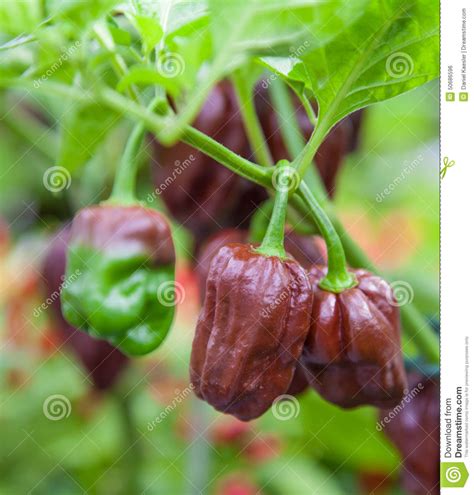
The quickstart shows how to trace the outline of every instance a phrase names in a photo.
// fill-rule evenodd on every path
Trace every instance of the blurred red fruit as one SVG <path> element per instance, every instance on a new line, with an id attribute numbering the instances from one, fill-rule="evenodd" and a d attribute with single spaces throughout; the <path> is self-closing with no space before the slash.
<path id="1" fill-rule="evenodd" d="M 218 482 L 216 492 L 215 490 L 215 495 L 263 495 L 262 491 L 261 491 L 257 485 L 250 480 L 246 478 L 246 476 L 243 472 L 238 474 L 233 474 L 223 479 Z"/>
<path id="2" fill-rule="evenodd" d="M 244 422 L 232 417 L 227 417 L 218 421 L 213 428 L 211 434 L 211 438 L 215 444 L 222 445 L 234 445 L 241 446 L 245 445 L 252 430 L 251 426 L 248 422 Z"/>

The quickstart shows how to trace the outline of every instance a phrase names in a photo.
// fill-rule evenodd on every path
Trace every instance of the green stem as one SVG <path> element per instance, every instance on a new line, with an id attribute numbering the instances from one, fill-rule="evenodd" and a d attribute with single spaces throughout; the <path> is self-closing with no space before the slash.
<path id="1" fill-rule="evenodd" d="M 321 288 L 334 292 L 340 292 L 355 285 L 356 281 L 353 275 L 348 272 L 346 265 L 345 253 L 340 240 L 330 220 L 313 195 L 306 183 L 302 182 L 300 186 L 300 196 L 305 203 L 325 240 L 328 250 L 328 274 L 320 283 Z M 304 146 L 304 139 L 301 133 L 299 125 L 295 116 L 295 109 L 289 93 L 284 83 L 276 79 L 271 86 L 271 97 L 276 109 L 283 138 L 291 157 L 297 157 L 299 152 Z"/>
<path id="2" fill-rule="evenodd" d="M 417 347 L 430 363 L 439 363 L 440 356 L 439 355 L 440 344 L 438 335 L 434 332 L 426 318 L 421 315 L 413 304 L 407 304 L 400 307 L 400 312 L 402 325 L 410 339 L 415 343 Z"/>
<path id="3" fill-rule="evenodd" d="M 132 204 L 137 202 L 135 193 L 136 183 L 136 177 L 138 162 L 138 157 L 145 133 L 145 126 L 140 123 L 134 127 L 127 143 L 117 171 L 111 196 L 109 200 L 123 204 Z"/>
<path id="4" fill-rule="evenodd" d="M 253 88 L 249 86 L 241 74 L 237 71 L 232 78 L 237 96 L 247 136 L 250 142 L 251 147 L 259 163 L 268 166 L 273 165 L 273 159 L 270 152 L 256 112 L 253 96 Z"/>
<path id="5" fill-rule="evenodd" d="M 330 220 L 313 195 L 304 181 L 302 181 L 297 193 L 302 199 L 307 207 L 318 227 L 326 243 L 328 252 L 328 271 L 326 277 L 319 283 L 320 287 L 331 292 L 338 293 L 356 285 L 357 281 L 353 275 L 347 269 L 345 253 L 340 239 Z"/>
<path id="6" fill-rule="evenodd" d="M 272 187 L 271 183 L 272 170 L 268 168 L 256 164 L 238 155 L 205 134 L 187 125 L 181 138 L 182 141 L 192 146 L 201 151 L 225 166 L 237 174 L 249 180 L 265 187 Z"/>
<path id="7" fill-rule="evenodd" d="M 293 102 L 284 82 L 279 79 L 275 79 L 269 87 L 270 96 L 277 115 L 280 130 L 286 147 L 291 159 L 295 159 L 299 153 L 304 147 L 305 141 L 296 118 Z"/>
<path id="8" fill-rule="evenodd" d="M 317 151 L 322 143 L 328 132 L 323 126 L 317 125 L 314 129 L 308 141 L 305 146 L 298 155 L 294 161 L 294 165 L 299 173 L 301 177 L 304 177 L 308 169 L 311 165 L 313 161 Z"/>
<path id="9" fill-rule="evenodd" d="M 300 96 L 300 100 L 305 110 L 310 121 L 314 128 L 318 123 L 318 118 L 316 115 L 312 105 L 308 98 L 304 94 Z"/>
<path id="10" fill-rule="evenodd" d="M 281 160 L 277 165 L 275 172 L 281 180 L 276 181 L 280 186 L 277 185 L 273 209 L 272 213 L 265 235 L 261 244 L 255 251 L 266 256 L 276 256 L 283 259 L 287 257 L 284 247 L 285 221 L 289 195 L 290 191 L 290 185 L 285 183 L 285 176 L 287 169 L 291 173 L 286 177 L 291 178 L 291 174 L 292 170 L 289 166 L 288 160 Z"/>
<path id="11" fill-rule="evenodd" d="M 260 166 L 242 157 L 235 153 L 205 134 L 190 126 L 186 126 L 182 135 L 181 140 L 206 154 L 228 168 L 235 173 L 251 181 L 266 187 L 271 188 L 271 179 L 272 171 L 265 167 Z M 170 121 L 165 117 L 161 117 L 124 97 L 115 91 L 108 89 L 103 89 L 100 94 L 100 98 L 102 102 L 118 111 L 142 121 L 159 138 L 163 130 Z"/>
<path id="12" fill-rule="evenodd" d="M 143 122 L 139 122 L 134 127 L 128 140 L 117 171 L 111 196 L 109 201 L 124 204 L 133 204 L 137 202 L 135 191 L 136 189 L 136 178 L 139 159 L 139 154 L 146 131 L 146 126 Z M 148 109 L 153 110 L 158 103 L 162 101 L 161 96 L 153 99 Z"/>
<path id="13" fill-rule="evenodd" d="M 427 360 L 432 363 L 439 363 L 439 339 L 435 332 L 433 332 L 426 318 L 419 312 L 414 304 L 410 303 L 399 307 L 403 327 L 407 335 L 416 345 L 420 353 L 425 356 Z M 380 272 L 354 240 L 350 236 L 340 221 L 330 208 L 328 212 L 334 226 L 339 235 L 349 262 L 351 266 L 363 268 L 368 270 L 375 274 L 383 276 Z"/>
<path id="14" fill-rule="evenodd" d="M 255 213 L 252 216 L 250 223 L 249 230 L 248 241 L 252 243 L 261 243 L 265 235 L 273 209 L 274 202 L 274 198 L 272 198 L 267 200 L 259 206 Z"/>
<path id="15" fill-rule="evenodd" d="M 132 396 L 126 394 L 124 388 L 119 388 L 114 394 L 119 409 L 122 425 L 122 430 L 124 433 L 124 444 L 123 449 L 125 453 L 122 459 L 123 471 L 126 477 L 123 489 L 123 493 L 140 493 L 140 468 L 143 456 L 140 439 L 134 420 L 132 408 Z"/>
<path id="16" fill-rule="evenodd" d="M 290 157 L 293 161 L 293 166 L 296 166 L 296 159 L 305 145 L 305 140 L 296 117 L 296 113 L 288 87 L 283 81 L 277 78 L 270 86 L 270 91 L 272 102 L 276 112 L 283 139 L 285 146 L 289 153 Z M 316 195 L 316 197 L 320 198 L 325 196 L 325 188 L 314 166 L 310 166 L 303 175 L 299 175 L 305 180 L 309 187 Z M 309 106 L 310 110 L 305 107 L 307 111 L 313 110 L 305 97 L 303 100 Z M 314 113 L 307 116 L 311 119 L 311 115 L 314 117 Z M 318 200 L 322 203 L 321 199 Z"/>

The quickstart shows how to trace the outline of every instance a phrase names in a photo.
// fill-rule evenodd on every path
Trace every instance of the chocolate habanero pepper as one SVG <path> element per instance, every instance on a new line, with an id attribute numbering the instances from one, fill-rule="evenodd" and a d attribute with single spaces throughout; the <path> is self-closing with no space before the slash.
<path id="1" fill-rule="evenodd" d="M 309 382 L 323 398 L 342 407 L 348 408 L 366 404 L 382 407 L 392 407 L 399 403 L 402 398 L 407 385 L 400 345 L 400 326 L 398 309 L 392 302 L 390 285 L 379 277 L 364 270 L 353 271 L 358 284 L 339 293 L 330 292 L 321 287 L 320 283 L 327 271 L 325 267 L 315 265 L 308 271 L 313 288 L 313 315 L 311 327 L 303 353 L 302 360 Z"/>
<path id="2" fill-rule="evenodd" d="M 398 309 L 393 303 L 393 296 L 390 286 L 384 280 L 364 270 L 348 270 L 344 250 L 340 239 L 329 218 L 311 193 L 307 185 L 302 181 L 298 193 L 317 223 L 327 245 L 327 268 L 316 264 L 308 270 L 313 292 L 313 304 L 311 326 L 300 361 L 303 366 L 310 385 L 318 391 L 323 398 L 342 407 L 354 407 L 365 403 L 382 407 L 394 407 L 402 398 L 407 385 L 400 343 L 400 326 Z"/>
<path id="3" fill-rule="evenodd" d="M 247 241 L 248 233 L 246 230 L 233 229 L 225 229 L 209 238 L 201 247 L 198 254 L 195 269 L 197 276 L 201 298 L 203 303 L 206 291 L 206 282 L 212 261 L 221 248 L 230 243 L 243 243 Z M 309 267 L 313 264 L 323 262 L 324 258 L 323 254 L 318 242 L 320 238 L 316 236 L 303 236 L 291 231 L 286 231 L 284 245 L 287 252 L 291 254 L 300 265 L 304 268 Z M 286 393 L 292 395 L 297 395 L 303 392 L 309 386 L 303 369 L 301 365 L 297 363 L 293 379 Z"/>
<path id="4" fill-rule="evenodd" d="M 61 291 L 62 311 L 69 323 L 95 337 L 107 340 L 127 354 L 141 355 L 153 351 L 166 336 L 174 317 L 174 305 L 167 295 L 173 288 L 175 253 L 169 226 L 164 216 L 157 211 L 139 206 L 104 205 L 84 208 L 74 218 L 71 229 L 66 275 L 71 280 Z M 79 275 L 72 279 L 74 272 Z"/>
<path id="5" fill-rule="evenodd" d="M 274 400 L 288 390 L 309 329 L 312 298 L 310 285 L 305 271 L 295 260 L 287 257 L 283 247 L 284 224 L 288 192 L 277 191 L 274 210 L 266 235 L 260 247 L 249 244 L 230 243 L 221 248 L 213 259 L 207 279 L 205 301 L 199 317 L 192 349 L 190 373 L 196 394 L 220 411 L 231 414 L 244 421 L 256 418 L 270 408 Z"/>
<path id="6" fill-rule="evenodd" d="M 439 442 L 440 428 L 440 413 L 439 409 L 440 399 L 439 377 L 426 377 L 416 373 L 409 373 L 409 391 L 401 404 L 391 411 L 381 411 L 379 424 L 383 424 L 383 431 L 398 449 L 402 457 L 401 482 L 403 487 L 409 494 L 418 495 L 434 495 L 440 493 L 439 483 L 440 475 L 440 446 Z"/>
<path id="7" fill-rule="evenodd" d="M 130 360 L 116 348 L 105 341 L 95 339 L 83 332 L 74 328 L 65 321 L 61 311 L 59 295 L 61 289 L 71 281 L 65 278 L 66 254 L 69 237 L 69 228 L 65 227 L 58 232 L 53 239 L 46 254 L 42 267 L 42 275 L 45 297 L 52 302 L 50 306 L 56 329 L 60 335 L 63 343 L 75 354 L 89 375 L 95 388 L 101 390 L 106 390 L 114 385 Z"/>

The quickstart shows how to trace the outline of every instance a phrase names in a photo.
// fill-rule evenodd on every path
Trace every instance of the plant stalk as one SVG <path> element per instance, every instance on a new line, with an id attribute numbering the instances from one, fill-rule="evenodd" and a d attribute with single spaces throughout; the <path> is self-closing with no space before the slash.
<path id="1" fill-rule="evenodd" d="M 278 163 L 275 173 L 281 178 L 277 186 L 273 208 L 271 216 L 265 235 L 261 244 L 255 251 L 268 256 L 276 256 L 283 259 L 287 257 L 284 246 L 285 226 L 285 221 L 289 195 L 290 191 L 290 185 L 285 182 L 285 175 L 287 171 L 292 172 L 288 161 L 283 160 Z M 291 174 L 286 177 L 291 179 Z"/>
<path id="2" fill-rule="evenodd" d="M 246 82 L 238 72 L 233 77 L 233 82 L 240 108 L 246 133 L 253 151 L 258 162 L 265 166 L 273 166 L 273 159 L 269 149 L 257 115 L 254 103 L 252 88 L 249 88 Z"/>

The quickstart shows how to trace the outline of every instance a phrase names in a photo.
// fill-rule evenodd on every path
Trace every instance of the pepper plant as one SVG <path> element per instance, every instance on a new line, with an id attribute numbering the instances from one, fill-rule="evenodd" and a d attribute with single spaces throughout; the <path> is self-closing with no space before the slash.
<path id="1" fill-rule="evenodd" d="M 130 262 L 120 258 L 114 242 L 112 251 L 104 250 L 100 239 L 110 226 L 109 212 L 117 212 L 117 222 L 110 237 L 127 225 L 128 212 L 135 208 L 150 219 L 135 190 L 136 158 L 146 131 L 164 147 L 184 142 L 241 177 L 266 189 L 274 210 L 261 246 L 254 249 L 259 255 L 281 259 L 286 257 L 282 242 L 285 222 L 300 232 L 320 234 L 327 245 L 327 269 L 317 283 L 318 289 L 341 297 L 359 284 L 358 274 L 347 267 L 379 272 L 342 226 L 312 163 L 325 138 L 345 117 L 358 110 L 396 96 L 438 77 L 438 9 L 433 0 L 286 1 L 262 0 L 200 0 L 185 2 L 85 0 L 66 2 L 33 2 L 34 9 L 20 3 L 0 6 L 1 62 L 0 89 L 19 93 L 57 110 L 66 108 L 51 136 L 51 146 L 43 151 L 78 182 L 85 165 L 104 144 L 109 132 L 123 121 L 135 123 L 117 173 L 111 198 L 94 209 L 81 211 L 74 221 L 68 265 L 70 270 L 84 269 L 85 275 L 63 292 L 64 313 L 71 323 L 134 354 L 148 353 L 158 346 L 171 325 L 173 310 L 151 300 L 161 283 L 172 281 L 174 256 L 166 228 L 124 236 L 133 246 Z M 238 154 L 192 125 L 214 86 L 225 79 L 232 82 L 253 154 L 250 160 Z M 291 161 L 276 168 L 258 118 L 253 96 L 255 85 L 266 80 Z M 438 338 L 413 304 L 400 307 L 403 331 L 427 362 L 438 362 Z M 294 118 L 292 97 L 297 97 L 314 129 L 306 142 Z M 91 236 L 74 235 L 74 229 L 90 212 L 85 229 Z M 282 168 L 289 185 L 284 199 L 279 191 Z M 155 244 L 149 249 L 134 251 L 139 237 L 145 246 L 151 237 Z M 157 246 L 165 243 L 169 248 L 166 256 L 154 258 Z"/>

